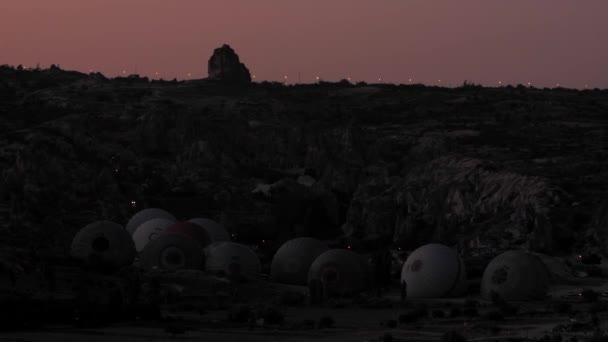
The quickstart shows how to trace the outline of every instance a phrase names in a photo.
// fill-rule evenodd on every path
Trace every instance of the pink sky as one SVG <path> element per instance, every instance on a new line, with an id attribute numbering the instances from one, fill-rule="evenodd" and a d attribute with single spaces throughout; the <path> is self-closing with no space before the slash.
<path id="1" fill-rule="evenodd" d="M 349 77 L 354 81 L 375 81 L 408 83 L 410 78 L 415 82 L 458 85 L 467 80 L 488 85 L 531 82 L 536 86 L 598 87 L 608 87 L 608 0 L 416 0 L 239 0 L 0 0 L 0 64 L 35 66 L 38 62 L 44 68 L 55 62 L 65 69 L 100 71 L 110 77 L 125 71 L 150 76 L 158 72 L 164 78 L 206 77 L 208 59 L 214 48 L 226 43 L 233 47 L 258 80 L 280 80 L 287 74 L 289 82 L 296 82 L 300 71 L 303 82 L 312 82 L 317 75 L 326 80 L 338 80 Z"/>

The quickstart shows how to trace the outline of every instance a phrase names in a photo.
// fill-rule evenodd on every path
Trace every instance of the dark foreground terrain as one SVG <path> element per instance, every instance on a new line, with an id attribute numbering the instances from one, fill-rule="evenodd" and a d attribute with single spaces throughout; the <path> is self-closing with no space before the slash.
<path id="1" fill-rule="evenodd" d="M 574 254 L 608 253 L 608 90 L 537 89 L 524 87 L 484 88 L 469 84 L 455 89 L 407 85 L 331 83 L 291 86 L 267 83 L 233 87 L 207 81 L 153 81 L 137 77 L 109 79 L 100 74 L 84 74 L 59 70 L 21 70 L 0 66 L 0 232 L 0 260 L 2 269 L 28 269 L 28 263 L 66 255 L 71 239 L 80 228 L 101 218 L 124 224 L 133 213 L 146 207 L 161 207 L 183 219 L 203 214 L 222 223 L 237 241 L 256 246 L 265 265 L 281 243 L 296 236 L 310 236 L 325 240 L 339 239 L 356 251 L 392 246 L 409 250 L 432 241 L 475 248 L 495 254 L 502 250 L 524 248 L 565 259 Z M 237 305 L 256 305 L 243 300 L 192 311 L 164 307 L 161 322 L 141 318 L 100 326 L 74 322 L 23 328 L 28 331 L 0 335 L 0 340 L 66 341 L 110 339 L 129 341 L 174 339 L 228 341 L 301 341 L 315 339 L 331 341 L 369 341 L 389 338 L 387 332 L 397 340 L 438 340 L 445 331 L 459 331 L 472 340 L 540 338 L 549 334 L 588 340 L 606 331 L 605 267 L 587 268 L 570 263 L 546 302 L 519 303 L 516 310 L 481 301 L 474 295 L 449 302 L 442 300 L 401 303 L 394 292 L 376 300 L 371 293 L 363 299 L 309 306 L 305 302 L 276 304 L 285 319 L 245 323 L 231 315 Z M 594 289 L 599 298 L 582 298 L 582 288 Z M 21 290 L 2 292 L 5 297 L 26 296 Z M 248 295 L 263 302 L 275 295 Z M 49 292 L 37 299 L 49 303 Z M 69 313 L 70 320 L 79 319 L 79 314 Z"/>

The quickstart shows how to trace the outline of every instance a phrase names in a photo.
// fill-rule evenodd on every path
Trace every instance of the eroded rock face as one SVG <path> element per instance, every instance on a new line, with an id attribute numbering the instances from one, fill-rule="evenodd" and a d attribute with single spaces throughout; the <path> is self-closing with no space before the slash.
<path id="1" fill-rule="evenodd" d="M 228 83 L 242 84 L 251 83 L 251 76 L 249 71 L 245 65 L 241 63 L 239 57 L 229 45 L 223 45 L 222 47 L 215 49 L 208 63 L 208 79 L 220 81 Z"/>
<path id="2" fill-rule="evenodd" d="M 549 251 L 554 249 L 555 231 L 562 231 L 551 218 L 559 205 L 560 191 L 542 179 L 494 169 L 481 160 L 456 156 L 445 156 L 415 168 L 404 178 L 373 177 L 359 186 L 353 197 L 344 229 L 350 234 L 364 236 L 372 234 L 393 236 L 396 241 L 408 241 L 415 246 L 429 240 L 452 241 L 457 237 L 481 233 L 485 239 L 503 240 L 501 232 L 510 227 L 527 238 L 519 243 L 527 243 L 532 250 Z"/>

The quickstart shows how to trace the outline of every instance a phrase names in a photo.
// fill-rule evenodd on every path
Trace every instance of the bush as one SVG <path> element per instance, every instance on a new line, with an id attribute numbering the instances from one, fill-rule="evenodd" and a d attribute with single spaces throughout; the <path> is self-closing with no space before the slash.
<path id="1" fill-rule="evenodd" d="M 319 329 L 332 328 L 334 327 L 335 322 L 332 316 L 323 316 L 319 319 L 318 323 L 318 327 Z"/>

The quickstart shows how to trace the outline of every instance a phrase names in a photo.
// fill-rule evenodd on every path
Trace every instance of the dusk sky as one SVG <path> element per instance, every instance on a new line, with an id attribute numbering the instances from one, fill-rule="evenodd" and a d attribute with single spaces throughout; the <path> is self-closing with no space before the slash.
<path id="1" fill-rule="evenodd" d="M 216 0 L 0 0 L 0 64 L 48 67 L 52 62 L 66 69 L 99 71 L 109 76 L 119 75 L 124 71 L 154 77 L 158 71 L 162 78 L 201 78 L 207 75 L 207 62 L 214 48 L 226 43 L 233 47 L 258 80 L 282 80 L 286 74 L 290 83 L 297 81 L 299 71 L 303 82 L 313 82 L 315 75 L 332 82 L 349 77 L 354 81 L 378 81 L 397 83 L 419 82 L 429 84 L 460 85 L 465 80 L 487 85 L 531 83 L 536 86 L 601 87 L 608 87 L 608 0 L 419 0 L 415 1 L 403 0 Z"/>

